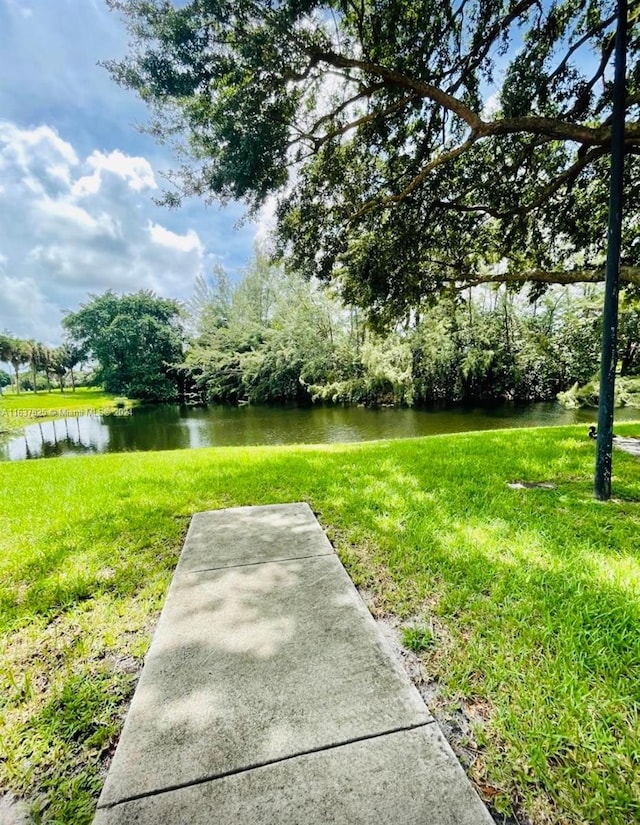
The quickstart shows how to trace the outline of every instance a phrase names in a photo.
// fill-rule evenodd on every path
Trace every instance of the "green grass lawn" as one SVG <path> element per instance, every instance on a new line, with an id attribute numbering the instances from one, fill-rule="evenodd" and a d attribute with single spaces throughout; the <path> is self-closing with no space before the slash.
<path id="1" fill-rule="evenodd" d="M 81 414 L 113 412 L 119 405 L 129 407 L 136 403 L 104 392 L 100 389 L 83 387 L 78 387 L 74 393 L 69 387 L 63 394 L 59 390 L 50 392 L 40 391 L 36 393 L 23 391 L 19 393 L 5 391 L 0 397 L 0 434 L 21 428 L 35 420 L 40 420 L 63 416 L 70 416 Z"/>
<path id="2" fill-rule="evenodd" d="M 507 811 L 514 805 L 535 823 L 602 823 L 624 825 L 640 820 L 640 465 L 633 456 L 615 453 L 613 502 L 595 503 L 592 494 L 594 447 L 584 426 L 490 432 L 346 446 L 206 449 L 0 464 L 0 715 L 0 786 L 33 801 L 41 823 L 90 823 L 109 755 L 113 752 L 124 713 L 193 512 L 218 507 L 306 500 L 310 503 L 356 583 L 374 593 L 376 610 L 401 617 L 406 644 L 418 651 L 435 686 L 433 709 L 441 717 L 462 712 L 474 723 L 462 746 L 473 758 L 468 772 L 494 810 Z M 556 489 L 509 489 L 506 481 L 552 481 Z M 640 424 L 615 427 L 621 434 L 640 435 Z"/>

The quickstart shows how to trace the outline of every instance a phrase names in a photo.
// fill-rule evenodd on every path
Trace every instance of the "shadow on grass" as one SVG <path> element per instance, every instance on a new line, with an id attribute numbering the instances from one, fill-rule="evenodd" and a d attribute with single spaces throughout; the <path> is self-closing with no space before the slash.
<path id="1" fill-rule="evenodd" d="M 591 479 L 585 475 L 583 445 L 570 443 L 560 458 L 552 451 L 540 460 L 513 454 L 474 466 L 473 448 L 465 452 L 466 477 L 454 479 L 456 458 L 434 460 L 428 449 L 415 451 L 410 462 L 407 447 L 399 446 L 381 464 L 354 478 L 350 487 L 338 483 L 326 513 L 328 523 L 342 523 L 341 538 L 360 583 L 376 590 L 386 609 L 406 617 L 437 597 L 436 614 L 445 627 L 450 641 L 430 659 L 431 670 L 454 694 L 488 698 L 495 709 L 484 759 L 494 781 L 507 788 L 513 797 L 530 801 L 536 787 L 544 789 L 562 815 L 622 825 L 637 819 L 640 812 L 638 709 L 640 705 L 640 568 L 638 484 L 634 479 L 624 487 L 629 500 L 602 506 L 591 498 Z M 512 478 L 556 481 L 557 490 L 511 491 L 504 484 Z"/>
<path id="2" fill-rule="evenodd" d="M 188 526 L 188 517 L 159 517 L 157 510 L 149 506 L 143 509 L 137 508 L 127 516 L 108 514 L 100 524 L 95 518 L 77 519 L 69 531 L 53 531 L 42 535 L 42 548 L 32 559 L 21 564 L 19 581 L 12 588 L 6 587 L 0 595 L 0 610 L 5 626 L 18 625 L 34 616 L 54 616 L 80 602 L 106 594 L 125 596 L 133 595 L 153 576 L 164 573 L 168 576 L 177 562 L 180 546 Z"/>

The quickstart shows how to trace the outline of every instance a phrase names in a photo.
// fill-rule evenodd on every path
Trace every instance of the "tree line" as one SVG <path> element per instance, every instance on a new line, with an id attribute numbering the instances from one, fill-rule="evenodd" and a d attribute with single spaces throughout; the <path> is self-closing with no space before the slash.
<path id="1" fill-rule="evenodd" d="M 106 392 L 152 401 L 176 400 L 180 393 L 178 366 L 183 358 L 184 335 L 181 324 L 181 308 L 176 301 L 159 298 L 147 291 L 118 296 L 111 291 L 92 297 L 75 312 L 67 313 L 62 322 L 67 341 L 59 347 L 48 347 L 34 340 L 24 340 L 8 334 L 0 334 L 0 362 L 12 364 L 15 391 L 51 389 L 53 375 L 62 393 L 68 379 L 74 392 L 76 385 L 74 369 L 81 363 L 90 364 L 89 383 L 103 387 Z"/>
<path id="2" fill-rule="evenodd" d="M 72 343 L 65 343 L 57 347 L 49 347 L 33 339 L 23 339 L 5 333 L 0 335 L 0 361 L 11 365 L 14 372 L 14 386 L 17 393 L 24 389 L 36 392 L 40 389 L 52 390 L 52 378 L 57 382 L 60 393 L 64 391 L 68 379 L 74 392 L 76 387 L 74 370 L 81 360 L 81 352 L 77 346 Z M 0 377 L 0 386 L 8 386 L 11 382 L 11 377 L 3 371 Z M 29 373 L 20 375 L 20 369 L 29 366 Z"/>
<path id="3" fill-rule="evenodd" d="M 93 297 L 62 320 L 67 342 L 58 348 L 0 335 L 0 359 L 12 365 L 18 390 L 50 387 L 53 376 L 62 392 L 68 379 L 75 389 L 74 369 L 80 361 L 90 364 L 92 381 L 112 393 L 149 401 L 185 401 L 189 403 L 347 403 L 369 405 L 426 405 L 435 403 L 552 400 L 576 386 L 587 386 L 598 372 L 602 293 L 597 286 L 557 287 L 534 300 L 505 286 L 481 287 L 451 294 L 424 304 L 401 323 L 377 329 L 358 307 L 345 305 L 333 289 L 286 269 L 259 249 L 238 282 L 232 282 L 221 267 L 209 278 L 197 277 L 192 297 L 184 303 L 159 297 L 148 291 L 119 295 L 109 291 Z M 628 291 L 621 294 L 619 369 L 621 376 L 640 375 L 640 302 Z"/>
<path id="4" fill-rule="evenodd" d="M 408 405 L 499 400 L 531 401 L 552 400 L 574 385 L 584 385 L 597 374 L 599 363 L 601 292 L 596 286 L 555 288 L 533 301 L 503 286 L 453 293 L 414 311 L 408 319 L 382 332 L 371 325 L 359 308 L 345 306 L 333 292 L 300 275 L 282 270 L 259 253 L 238 284 L 232 285 L 220 269 L 210 283 L 201 278 L 188 309 L 192 333 L 181 370 L 203 400 L 211 402 L 317 402 Z M 621 375 L 640 373 L 640 306 L 631 295 L 622 294 L 620 330 Z"/>

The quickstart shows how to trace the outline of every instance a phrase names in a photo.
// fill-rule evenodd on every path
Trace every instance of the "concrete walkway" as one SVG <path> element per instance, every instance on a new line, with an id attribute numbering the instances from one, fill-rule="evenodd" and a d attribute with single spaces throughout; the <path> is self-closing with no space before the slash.
<path id="1" fill-rule="evenodd" d="M 614 436 L 613 441 L 613 446 L 618 448 L 633 455 L 640 456 L 640 439 L 631 437 L 618 437 Z"/>
<path id="2" fill-rule="evenodd" d="M 345 825 L 489 825 L 493 823 L 420 697 L 395 659 L 307 504 L 291 504 L 200 513 L 194 516 L 98 806 L 94 825 L 308 825 L 326 823 Z"/>

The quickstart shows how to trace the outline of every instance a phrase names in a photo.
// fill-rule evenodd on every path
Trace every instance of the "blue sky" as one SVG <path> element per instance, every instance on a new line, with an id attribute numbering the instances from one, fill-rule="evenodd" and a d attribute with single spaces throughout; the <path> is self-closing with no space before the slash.
<path id="1" fill-rule="evenodd" d="M 0 330 L 53 345 L 60 343 L 63 312 L 76 309 L 91 294 L 111 288 L 120 293 L 146 288 L 168 297 L 188 298 L 197 273 L 209 274 L 219 261 L 233 278 L 246 265 L 252 253 L 256 234 L 264 232 L 269 219 L 235 228 L 245 212 L 242 206 L 207 207 L 194 199 L 177 211 L 156 206 L 153 200 L 163 189 L 162 173 L 176 162 L 169 150 L 135 128 L 147 118 L 146 108 L 135 94 L 117 86 L 97 61 L 124 56 L 128 37 L 120 17 L 108 11 L 103 0 L 0 0 L 0 223 Z"/>

